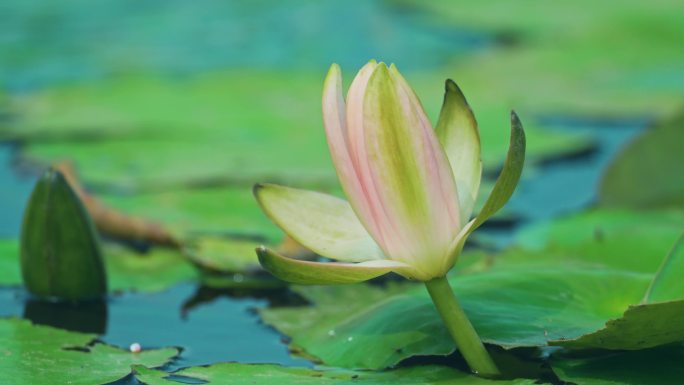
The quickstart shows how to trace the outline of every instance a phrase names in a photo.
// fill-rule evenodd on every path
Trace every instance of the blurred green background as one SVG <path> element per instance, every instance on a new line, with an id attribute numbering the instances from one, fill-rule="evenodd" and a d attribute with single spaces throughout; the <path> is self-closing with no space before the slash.
<path id="1" fill-rule="evenodd" d="M 63 2 L 5 1 L 0 5 L 0 137 L 4 141 L 0 153 L 5 164 L 12 163 L 15 171 L 3 170 L 1 234 L 14 235 L 31 178 L 16 179 L 17 168 L 29 175 L 53 161 L 72 160 L 85 185 L 114 206 L 166 223 L 176 231 L 219 231 L 275 238 L 279 235 L 259 213 L 250 196 L 249 186 L 258 181 L 272 181 L 336 192 L 337 182 L 327 153 L 320 110 L 321 82 L 330 63 L 341 63 L 348 83 L 358 68 L 371 58 L 396 63 L 415 87 L 431 117 L 435 117 L 440 107 L 444 78 L 453 78 L 461 85 L 475 111 L 482 130 L 485 168 L 493 176 L 506 153 L 509 109 L 516 108 L 528 131 L 528 179 L 535 174 L 538 165 L 594 151 L 603 142 L 618 146 L 640 127 L 675 114 L 684 102 L 684 54 L 680 47 L 684 37 L 684 7 L 679 1 L 600 3 L 584 1 L 546 3 L 542 1 L 469 3 L 409 1 L 222 1 L 99 1 L 68 0 Z M 536 194 L 534 207 L 559 195 L 572 207 L 591 202 L 601 166 L 596 162 L 569 183 Z M 521 215 L 536 212 L 522 201 Z M 537 209 L 541 216 L 564 207 Z M 619 126 L 611 132 L 600 131 L 607 126 Z"/>
<path id="2" fill-rule="evenodd" d="M 340 194 L 328 153 L 320 109 L 323 79 L 331 62 L 342 65 L 346 85 L 369 58 L 396 64 L 416 90 L 433 121 L 439 112 L 446 77 L 460 84 L 480 124 L 485 168 L 484 199 L 505 158 L 509 136 L 509 110 L 516 109 L 526 129 L 528 150 L 523 180 L 506 208 L 475 235 L 468 246 L 485 246 L 484 251 L 511 244 L 520 248 L 501 253 L 511 259 L 565 261 L 561 256 L 651 275 L 684 228 L 684 49 L 684 2 L 671 0 L 606 2 L 588 1 L 421 1 L 417 0 L 293 1 L 66 0 L 58 2 L 3 0 L 0 4 L 0 286 L 0 314 L 102 335 L 103 342 L 126 347 L 133 339 L 147 346 L 181 345 L 187 350 L 165 370 L 229 360 L 310 366 L 307 361 L 290 357 L 278 333 L 262 325 L 252 309 L 304 301 L 261 275 L 252 249 L 257 244 L 279 245 L 284 235 L 262 214 L 250 191 L 255 182 L 274 182 Z M 120 219 L 124 229 L 136 228 L 130 214 L 154 223 L 185 247 L 185 252 L 150 245 L 149 239 L 134 231 L 104 245 L 111 292 L 123 293 L 98 310 L 69 313 L 57 322 L 50 317 L 62 310 L 24 299 L 17 259 L 22 211 L 37 175 L 50 164 L 69 161 L 86 191 Z M 288 322 L 287 309 L 269 323 L 288 336 L 298 337 L 289 327 L 307 323 Z M 610 317 L 618 316 L 633 299 L 610 298 Z M 615 282 L 605 279 L 598 293 L 623 294 Z M 541 283 L 570 281 L 558 267 Z M 570 282 L 594 305 L 587 281 Z M 581 332 L 593 331 L 609 318 L 603 314 Z M 405 355 L 435 353 L 413 347 Z M 349 295 L 366 298 L 361 285 Z M 326 312 L 314 307 L 311 314 L 324 317 Z M 294 309 L 293 314 L 309 318 L 308 312 Z M 252 289 L 276 286 L 265 294 Z M 532 294 L 549 289 L 535 286 Z M 527 330 L 524 318 L 517 327 Z"/>

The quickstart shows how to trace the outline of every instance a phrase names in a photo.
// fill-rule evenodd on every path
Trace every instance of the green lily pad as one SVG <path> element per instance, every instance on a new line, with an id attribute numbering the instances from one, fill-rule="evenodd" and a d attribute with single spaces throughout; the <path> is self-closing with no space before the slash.
<path id="1" fill-rule="evenodd" d="M 682 175 L 681 165 L 684 164 L 684 113 L 679 116 L 656 125 L 647 130 L 622 150 L 607 169 L 600 186 L 599 197 L 600 204 L 605 206 L 632 207 L 640 208 L 647 207 L 677 207 L 684 208 L 684 179 Z"/>
<path id="2" fill-rule="evenodd" d="M 93 341 L 97 335 L 72 332 L 45 326 L 32 325 L 29 321 L 14 319 L 0 319 L 0 371 L 3 377 L 3 383 L 8 385 L 21 384 L 47 385 L 59 383 L 67 384 L 98 384 L 111 382 L 126 376 L 131 372 L 130 366 L 136 364 L 154 367 L 163 365 L 180 353 L 176 348 L 157 349 L 134 353 Z"/>
<path id="3" fill-rule="evenodd" d="M 684 368 L 681 364 L 684 360 L 684 347 L 680 345 L 652 349 L 626 352 L 613 352 L 597 356 L 587 357 L 576 357 L 552 356 L 551 365 L 554 371 L 561 380 L 579 384 L 606 385 L 667 385 L 680 383 L 684 375 Z"/>
<path id="4" fill-rule="evenodd" d="M 595 264 L 601 264 L 616 268 L 648 273 L 654 273 L 684 229 L 684 211 L 670 210 L 645 211 L 641 212 L 616 209 L 601 209 L 576 214 L 546 222 L 539 222 L 526 227 L 516 235 L 515 243 L 524 249 L 538 251 L 536 259 L 558 258 L 559 254 L 567 258 L 576 259 Z M 525 253 L 511 253 L 514 263 L 516 257 L 521 256 L 529 260 Z M 509 258 L 502 257 L 503 262 Z"/>
<path id="5" fill-rule="evenodd" d="M 111 291 L 125 291 L 158 292 L 182 282 L 197 281 L 199 277 L 197 269 L 177 250 L 154 248 L 150 252 L 143 254 L 121 247 L 110 245 L 104 249 L 108 277 Z"/>
<path id="6" fill-rule="evenodd" d="M 619 318 L 628 305 L 640 302 L 651 278 L 651 275 L 570 263 L 530 264 L 512 267 L 494 268 L 482 272 L 455 276 L 452 280 L 452 286 L 474 326 L 484 341 L 507 348 L 545 346 L 549 340 L 570 340 L 601 329 L 607 320 Z M 419 355 L 443 355 L 451 353 L 455 348 L 424 288 L 414 284 L 397 292 L 367 285 L 351 286 L 302 288 L 297 291 L 314 303 L 312 307 L 264 309 L 261 314 L 264 321 L 291 338 L 291 350 L 319 358 L 325 364 L 343 367 L 377 369 L 391 366 L 408 357 Z"/>
<path id="7" fill-rule="evenodd" d="M 163 224 L 182 239 L 194 234 L 222 234 L 254 238 L 263 238 L 264 242 L 272 244 L 279 242 L 284 235 L 262 212 L 252 194 L 251 186 L 240 187 L 223 187 L 188 189 L 175 189 L 163 192 L 128 195 L 106 194 L 100 195 L 104 202 L 111 207 L 143 217 Z"/>
<path id="8" fill-rule="evenodd" d="M 20 285 L 22 281 L 19 259 L 19 241 L 16 239 L 0 239 L 0 285 Z"/>
<path id="9" fill-rule="evenodd" d="M 225 237 L 205 235 L 193 238 L 190 240 L 185 248 L 185 252 L 189 259 L 200 267 L 214 272 L 235 273 L 253 273 L 261 270 L 255 250 L 260 243 L 254 240 L 242 239 L 233 239 Z"/>
<path id="10" fill-rule="evenodd" d="M 684 102 L 681 93 L 684 77 L 678 69 L 684 64 L 684 55 L 677 49 L 679 40 L 673 37 L 684 34 L 679 20 L 684 10 L 677 1 L 667 1 L 660 4 L 657 10 L 645 3 L 633 0 L 621 3 L 620 10 L 607 4 L 598 5 L 587 0 L 569 3 L 541 5 L 536 3 L 512 4 L 502 1 L 454 6 L 448 3 L 399 0 L 427 13 L 431 17 L 447 25 L 458 25 L 477 30 L 488 30 L 515 44 L 508 49 L 491 50 L 459 60 L 450 70 L 459 74 L 457 79 L 477 111 L 478 101 L 495 98 L 512 103 L 524 118 L 526 112 L 600 116 L 636 116 L 667 115 L 679 109 Z M 616 40 L 626 41 L 630 44 L 613 44 Z M 585 10 L 589 8 L 593 9 L 590 16 Z"/>
<path id="11" fill-rule="evenodd" d="M 182 380 L 197 381 L 206 381 L 210 384 L 221 385 L 242 385 L 264 383 L 288 385 L 328 385 L 382 384 L 413 385 L 417 384 L 426 385 L 492 384 L 513 385 L 528 385 L 535 384 L 534 380 L 522 379 L 503 381 L 495 381 L 482 378 L 447 367 L 432 365 L 411 367 L 379 372 L 355 371 L 336 369 L 316 369 L 289 367 L 274 365 L 256 364 L 222 363 L 204 367 L 190 367 L 171 374 L 137 365 L 133 368 L 137 379 L 147 385 L 169 385 L 179 383 L 168 379 L 171 375 Z"/>
<path id="12" fill-rule="evenodd" d="M 604 328 L 592 333 L 586 334 L 572 340 L 562 340 L 550 341 L 550 345 L 561 346 L 568 348 L 626 350 L 638 350 L 676 342 L 684 341 L 684 300 L 630 306 L 622 317 L 608 321 Z"/>
<path id="13" fill-rule="evenodd" d="M 337 185 L 337 179 L 329 157 L 320 111 L 320 96 L 324 74 L 264 72 L 229 72 L 195 77 L 177 82 L 135 77 L 42 91 L 15 100 L 18 118 L 16 125 L 4 130 L 5 138 L 25 138 L 24 157 L 47 162 L 70 157 L 87 184 L 158 190 L 181 184 L 228 183 L 247 185 L 264 181 L 303 185 Z M 485 168 L 495 168 L 503 162 L 508 145 L 509 109 L 505 105 L 492 109 L 485 105 L 475 109 L 476 116 L 486 124 L 480 124 Z M 534 126 L 532 120 L 522 115 L 529 140 L 528 159 L 533 160 L 550 154 L 573 152 L 587 147 L 587 140 L 576 135 L 544 131 Z M 443 97 L 443 77 L 436 81 L 432 77 L 425 84 L 421 76 L 409 77 L 429 102 L 432 115 L 436 117 Z M 349 79 L 355 69 L 345 69 Z"/>

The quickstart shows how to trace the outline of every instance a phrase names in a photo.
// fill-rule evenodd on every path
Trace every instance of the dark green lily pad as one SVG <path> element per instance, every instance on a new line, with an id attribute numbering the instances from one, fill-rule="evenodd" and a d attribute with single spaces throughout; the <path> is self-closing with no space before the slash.
<path id="1" fill-rule="evenodd" d="M 667 385 L 680 383 L 684 377 L 684 347 L 679 345 L 644 350 L 625 352 L 615 352 L 589 357 L 567 357 L 562 355 L 552 356 L 551 363 L 553 370 L 561 380 L 579 384 L 606 385 Z"/>
<path id="2" fill-rule="evenodd" d="M 359 371 L 354 371 L 339 369 L 312 369 L 258 364 L 222 363 L 204 367 L 191 367 L 171 374 L 151 369 L 138 365 L 133 367 L 137 379 L 147 385 L 169 385 L 178 383 L 168 378 L 172 375 L 180 380 L 195 381 L 206 381 L 210 384 L 219 385 L 239 385 L 266 384 L 291 385 L 342 385 L 365 384 L 430 385 L 488 384 L 517 385 L 532 385 L 536 381 L 527 379 L 496 381 L 482 378 L 447 367 L 434 365 L 411 367 L 379 372 Z"/>
<path id="3" fill-rule="evenodd" d="M 507 348 L 545 346 L 549 340 L 570 340 L 602 328 L 607 320 L 619 318 L 627 307 L 641 300 L 650 280 L 651 275 L 569 263 L 527 264 L 456 276 L 452 279 L 452 286 L 483 341 Z M 263 320 L 291 338 L 291 350 L 319 358 L 325 364 L 343 367 L 376 369 L 391 366 L 405 358 L 417 355 L 443 355 L 451 353 L 455 348 L 423 287 L 416 284 L 398 291 L 363 285 L 337 287 L 305 287 L 297 291 L 314 303 L 313 307 L 268 309 L 261 310 Z"/>
<path id="4" fill-rule="evenodd" d="M 134 353 L 100 343 L 94 342 L 96 335 L 72 332 L 45 326 L 32 325 L 29 321 L 14 319 L 0 319 L 0 370 L 3 384 L 12 385 L 22 385 L 81 384 L 88 385 L 112 382 L 129 374 L 131 365 L 139 364 L 154 367 L 163 365 L 180 353 L 176 348 L 157 349 Z"/>
<path id="5" fill-rule="evenodd" d="M 684 113 L 650 128 L 624 148 L 607 169 L 602 180 L 599 192 L 599 202 L 605 206 L 616 206 L 641 208 L 664 207 L 675 207 L 684 208 L 684 180 L 681 167 L 684 162 Z"/>
<path id="6" fill-rule="evenodd" d="M 538 251 L 536 259 L 553 259 L 561 255 L 565 258 L 577 259 L 586 262 L 639 272 L 654 273 L 684 229 L 684 211 L 677 210 L 637 211 L 614 209 L 599 209 L 573 215 L 547 222 L 539 222 L 526 227 L 516 235 L 515 243 L 524 249 Z M 509 255 L 514 261 L 517 256 L 529 260 L 525 253 L 515 252 Z M 508 257 L 502 256 L 499 260 L 506 261 Z"/>

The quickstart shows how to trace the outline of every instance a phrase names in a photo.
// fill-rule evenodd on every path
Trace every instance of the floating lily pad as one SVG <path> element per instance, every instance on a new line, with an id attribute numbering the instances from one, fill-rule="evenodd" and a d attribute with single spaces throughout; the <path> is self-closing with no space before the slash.
<path id="1" fill-rule="evenodd" d="M 674 210 L 644 211 L 640 212 L 616 209 L 602 209 L 585 212 L 549 221 L 536 223 L 526 227 L 516 235 L 515 244 L 529 250 L 539 251 L 538 259 L 558 258 L 559 253 L 565 257 L 627 270 L 649 273 L 654 273 L 684 229 L 684 211 Z M 529 260 L 525 253 L 511 253 L 512 259 L 521 256 Z M 501 260 L 507 259 L 504 255 Z"/>
<path id="2" fill-rule="evenodd" d="M 266 383 L 284 385 L 342 385 L 365 384 L 429 385 L 448 384 L 452 385 L 467 384 L 480 385 L 478 384 L 527 385 L 535 384 L 534 380 L 522 379 L 503 381 L 495 381 L 482 378 L 447 367 L 434 365 L 411 367 L 379 372 L 355 371 L 336 369 L 316 369 L 288 367 L 273 365 L 254 365 L 235 363 L 222 363 L 204 367 L 191 367 L 171 374 L 164 372 L 149 369 L 140 365 L 134 367 L 137 379 L 147 385 L 165 385 L 178 384 L 172 378 L 188 381 L 205 381 L 210 384 L 221 385 L 246 385 Z"/>
<path id="3" fill-rule="evenodd" d="M 562 340 L 550 341 L 550 345 L 562 346 L 569 348 L 625 350 L 637 350 L 678 342 L 684 341 L 684 300 L 630 306 L 622 317 L 608 321 L 604 328 L 568 341 Z"/>
<path id="4" fill-rule="evenodd" d="M 481 98 L 505 100 L 518 108 L 523 116 L 528 112 L 547 114 L 551 112 L 576 115 L 607 116 L 623 116 L 666 115 L 679 109 L 684 101 L 680 93 L 684 85 L 684 77 L 679 69 L 684 63 L 684 55 L 677 49 L 679 38 L 684 32 L 679 21 L 684 11 L 682 4 L 672 0 L 663 2 L 655 9 L 648 4 L 633 0 L 622 3 L 619 10 L 609 5 L 598 5 L 587 0 L 561 4 L 511 4 L 504 1 L 465 4 L 455 7 L 448 3 L 401 0 L 445 25 L 461 25 L 477 30 L 489 30 L 513 44 L 509 49 L 490 50 L 459 60 L 452 70 L 457 73 L 463 89 L 474 103 Z M 630 44 L 613 44 L 618 40 Z M 585 11 L 592 8 L 591 16 Z"/>
<path id="5" fill-rule="evenodd" d="M 131 365 L 137 364 L 155 367 L 163 365 L 180 352 L 174 348 L 158 349 L 134 353 L 100 343 L 94 342 L 96 335 L 71 332 L 46 326 L 32 325 L 29 321 L 14 319 L 0 319 L 0 371 L 3 377 L 3 383 L 9 385 L 15 384 L 20 385 L 28 384 L 45 385 L 60 383 L 91 385 L 112 382 L 129 374 Z"/>
<path id="6" fill-rule="evenodd" d="M 131 290 L 145 292 L 157 292 L 182 282 L 199 280 L 199 274 L 196 268 L 177 250 L 154 248 L 150 252 L 142 254 L 122 247 L 112 245 L 105 248 L 105 258 L 110 286 L 110 290 L 115 291 Z"/>
<path id="7" fill-rule="evenodd" d="M 15 239 L 0 239 L 0 285 L 18 285 L 22 283 L 21 271 L 19 261 L 19 241 Z"/>
<path id="8" fill-rule="evenodd" d="M 640 301 L 650 280 L 650 275 L 603 268 L 589 268 L 581 265 L 553 263 L 491 269 L 483 272 L 456 276 L 452 280 L 452 286 L 483 341 L 508 348 L 546 345 L 548 340 L 571 339 L 601 329 L 607 320 L 619 318 L 628 306 Z M 266 309 L 261 311 L 264 321 L 291 338 L 291 350 L 319 358 L 324 364 L 353 368 L 385 368 L 414 355 L 443 355 L 451 353 L 455 348 L 423 287 L 416 285 L 398 293 L 366 285 L 353 285 L 337 287 L 308 287 L 297 290 L 314 303 L 312 307 Z"/>
<path id="9" fill-rule="evenodd" d="M 579 384 L 606 385 L 667 385 L 680 383 L 684 375 L 684 368 L 681 364 L 684 360 L 684 347 L 680 345 L 652 349 L 626 352 L 613 352 L 592 357 L 552 356 L 551 363 L 553 370 L 561 380 Z"/>
<path id="10" fill-rule="evenodd" d="M 599 197 L 600 203 L 605 206 L 630 207 L 640 208 L 649 207 L 677 207 L 684 208 L 684 180 L 681 167 L 684 162 L 684 113 L 679 116 L 659 124 L 647 130 L 622 150 L 606 171 L 600 186 Z"/>
<path id="11" fill-rule="evenodd" d="M 239 187 L 224 187 L 188 189 L 182 190 L 176 189 L 164 192 L 129 195 L 103 194 L 102 199 L 109 205 L 125 212 L 130 212 L 163 224 L 182 239 L 195 234 L 212 234 L 250 238 L 263 238 L 262 242 L 273 244 L 278 243 L 284 234 L 262 212 L 252 194 L 251 186 Z"/>
<path id="12" fill-rule="evenodd" d="M 337 179 L 329 157 L 320 111 L 320 96 L 324 74 L 263 72 L 230 72 L 196 77 L 181 81 L 148 80 L 137 77 L 117 79 L 84 86 L 74 86 L 42 91 L 16 100 L 17 112 L 21 117 L 15 125 L 3 131 L 7 138 L 23 137 L 27 141 L 23 154 L 30 159 L 51 162 L 66 158 L 73 159 L 86 184 L 161 190 L 170 186 L 227 183 L 247 185 L 263 181 L 303 185 L 337 185 Z M 503 161 L 508 146 L 509 106 L 503 105 L 493 108 L 483 105 L 474 111 L 480 121 L 485 168 L 497 168 Z M 554 154 L 571 152 L 586 148 L 587 140 L 577 135 L 544 131 L 536 127 L 532 119 L 523 115 L 529 145 L 527 156 L 530 161 Z M 426 100 L 432 115 L 436 117 L 443 97 L 443 78 L 409 76 Z M 345 69 L 349 79 L 353 76 L 355 69 Z"/>

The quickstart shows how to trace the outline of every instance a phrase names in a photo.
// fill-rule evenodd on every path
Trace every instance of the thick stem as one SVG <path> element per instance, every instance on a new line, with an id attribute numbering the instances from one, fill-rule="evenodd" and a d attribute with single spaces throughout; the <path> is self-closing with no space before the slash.
<path id="1" fill-rule="evenodd" d="M 487 377 L 495 377 L 500 375 L 500 373 L 463 310 L 457 300 L 445 276 L 424 283 L 443 321 L 459 350 L 474 373 Z"/>

